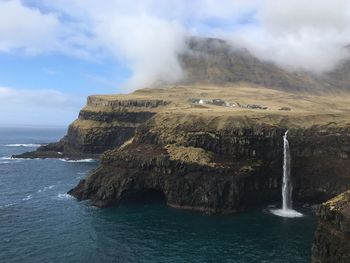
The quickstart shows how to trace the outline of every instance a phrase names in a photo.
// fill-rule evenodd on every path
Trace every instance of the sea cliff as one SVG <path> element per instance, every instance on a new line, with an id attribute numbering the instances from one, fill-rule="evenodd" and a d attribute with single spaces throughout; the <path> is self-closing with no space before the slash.
<path id="1" fill-rule="evenodd" d="M 35 151 L 16 156 L 24 158 L 100 158 L 101 164 L 68 193 L 80 200 L 90 200 L 91 204 L 100 207 L 105 207 L 142 200 L 157 199 L 172 207 L 209 213 L 235 213 L 266 204 L 276 203 L 281 200 L 283 133 L 288 130 L 292 162 L 293 200 L 297 202 L 318 203 L 326 201 L 350 188 L 350 128 L 348 94 L 324 95 L 296 94 L 242 84 L 233 87 L 197 86 L 175 86 L 162 89 L 145 89 L 126 95 L 101 95 L 89 97 L 86 105 L 81 111 L 77 120 L 71 124 L 65 137 L 59 142 L 40 147 Z M 327 202 L 319 212 L 320 220 L 313 247 L 313 262 L 348 262 L 348 233 L 339 228 L 339 222 L 348 222 L 341 207 L 339 215 L 334 215 Z"/>
<path id="2" fill-rule="evenodd" d="M 285 130 L 289 129 L 289 138 L 291 146 L 294 192 L 294 200 L 306 202 L 319 202 L 345 191 L 350 184 L 350 162 L 348 157 L 350 144 L 349 127 L 320 126 L 314 125 L 308 128 L 289 128 L 282 124 L 258 123 L 242 117 L 209 117 L 175 114 L 170 117 L 166 114 L 158 114 L 136 129 L 134 137 L 121 147 L 104 153 L 101 160 L 101 166 L 69 193 L 80 199 L 90 199 L 94 205 L 103 207 L 117 204 L 128 199 L 141 198 L 149 192 L 157 193 L 172 207 L 196 210 L 213 213 L 229 213 L 244 210 L 251 207 L 280 200 L 281 178 L 283 147 L 281 139 Z"/>
<path id="3" fill-rule="evenodd" d="M 318 227 L 316 231 L 314 242 L 312 249 L 312 263 L 331 263 L 335 262 L 340 263 L 345 263 L 350 262 L 350 191 L 347 191 L 321 205 L 317 212 L 318 220 Z"/>
<path id="4" fill-rule="evenodd" d="M 176 86 L 163 89 L 151 89 L 139 90 L 128 95 L 108 95 L 90 96 L 85 107 L 81 111 L 78 119 L 71 124 L 65 137 L 59 142 L 40 147 L 37 151 L 16 156 L 29 158 L 46 157 L 73 158 L 101 157 L 101 165 L 69 193 L 80 200 L 89 199 L 96 206 L 104 207 L 118 204 L 129 200 L 157 196 L 172 207 L 196 210 L 212 213 L 230 213 L 244 210 L 267 203 L 278 202 L 281 198 L 280 194 L 282 174 L 283 134 L 288 129 L 292 160 L 293 200 L 314 203 L 322 202 L 348 189 L 350 185 L 350 128 L 347 111 L 342 102 L 343 96 L 339 97 L 338 107 L 326 108 L 319 104 L 329 99 L 328 96 L 299 95 L 268 89 L 241 85 L 231 87 Z M 283 106 L 290 108 L 290 111 L 280 111 Z M 246 105 L 261 105 L 265 106 L 251 108 Z M 206 100 L 206 103 L 197 103 L 198 99 Z"/>

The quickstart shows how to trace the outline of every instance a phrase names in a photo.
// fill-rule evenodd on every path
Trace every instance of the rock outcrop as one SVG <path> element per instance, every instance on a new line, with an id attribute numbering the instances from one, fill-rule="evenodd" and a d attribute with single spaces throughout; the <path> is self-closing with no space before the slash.
<path id="1" fill-rule="evenodd" d="M 131 138 L 134 134 L 137 126 L 154 116 L 158 108 L 168 105 L 170 102 L 165 100 L 151 99 L 146 97 L 137 99 L 120 96 L 119 100 L 111 99 L 107 96 L 89 96 L 87 100 L 87 105 L 80 111 L 78 119 L 69 126 L 67 134 L 63 139 L 58 142 L 39 147 L 36 151 L 13 156 L 17 158 L 68 158 L 72 159 L 89 158 L 97 158 L 105 151 L 119 146 Z"/>
<path id="2" fill-rule="evenodd" d="M 287 128 L 283 123 L 283 119 L 276 118 L 276 123 L 263 123 L 244 117 L 228 117 L 191 115 L 159 113 L 139 127 L 133 139 L 122 147 L 104 153 L 99 168 L 69 193 L 80 200 L 90 199 L 94 205 L 102 207 L 118 204 L 129 199 L 139 198 L 149 192 L 157 193 L 172 207 L 202 211 L 212 213 L 230 213 L 271 202 L 280 200 L 282 162 L 282 135 Z M 330 125 L 319 126 L 315 125 L 308 128 L 290 128 L 289 137 L 293 159 L 292 163 L 294 191 L 294 200 L 309 202 L 320 202 L 342 192 L 350 186 L 350 147 L 349 125 L 341 128 Z"/>
<path id="3" fill-rule="evenodd" d="M 78 119 L 68 128 L 68 133 L 60 142 L 40 147 L 37 151 L 20 155 L 22 157 L 97 158 L 102 155 L 101 166 L 69 193 L 81 200 L 90 199 L 94 205 L 102 207 L 113 205 L 125 201 L 153 196 L 161 197 L 170 206 L 213 213 L 229 213 L 243 210 L 266 203 L 277 202 L 281 199 L 282 157 L 282 139 L 284 132 L 288 129 L 291 148 L 294 200 L 306 202 L 322 202 L 346 190 L 350 185 L 350 123 L 348 111 L 349 104 L 346 96 L 335 97 L 307 95 L 299 95 L 258 87 L 240 85 L 236 87 L 190 86 L 176 86 L 163 89 L 150 89 L 140 90 L 128 95 L 102 95 L 89 97 L 87 105 L 81 111 Z M 267 110 L 254 109 L 239 107 L 224 107 L 214 104 L 198 105 L 191 103 L 190 98 L 217 99 L 227 102 L 240 101 L 243 105 L 260 104 L 268 106 Z M 282 105 L 292 106 L 293 111 L 279 111 Z"/>
<path id="4" fill-rule="evenodd" d="M 318 219 L 318 227 L 316 231 L 314 242 L 312 249 L 312 263 L 345 263 L 350 262 L 350 191 L 347 191 L 321 205 L 317 212 Z"/>
<path id="5" fill-rule="evenodd" d="M 137 198 L 149 192 L 159 192 L 169 206 L 213 213 L 229 213 L 239 211 L 278 199 L 280 192 L 280 164 L 278 155 L 280 151 L 279 142 L 274 140 L 284 131 L 274 127 L 257 127 L 250 129 L 240 129 L 232 130 L 228 127 L 216 130 L 205 129 L 205 123 L 200 120 L 190 125 L 186 124 L 176 127 L 165 127 L 160 123 L 154 126 L 158 121 L 166 125 L 166 116 L 158 116 L 137 129 L 136 135 L 130 143 L 121 148 L 105 152 L 101 161 L 102 165 L 96 171 L 69 193 L 80 199 L 90 199 L 94 205 L 104 207 Z M 269 151 L 269 147 L 277 143 L 275 150 Z M 173 116 L 175 123 L 180 116 Z M 158 130 L 161 126 L 166 130 Z M 276 157 L 274 163 L 269 162 Z"/>

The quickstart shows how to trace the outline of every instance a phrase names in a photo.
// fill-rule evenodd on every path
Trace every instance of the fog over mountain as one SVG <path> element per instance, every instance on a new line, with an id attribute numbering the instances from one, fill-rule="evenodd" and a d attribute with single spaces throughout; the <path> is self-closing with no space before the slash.
<path id="1" fill-rule="evenodd" d="M 349 51 L 343 47 L 350 43 L 350 2 L 345 0 L 276 1 L 266 0 L 231 1 L 226 0 L 216 1 L 211 0 L 201 1 L 161 1 L 157 0 L 139 1 L 130 4 L 125 1 L 106 1 L 102 4 L 95 1 L 75 1 L 63 0 L 59 1 L 37 0 L 25 1 L 14 0 L 10 1 L 0 1 L 0 52 L 11 52 L 18 50 L 35 55 L 56 52 L 83 59 L 94 60 L 102 60 L 107 57 L 113 58 L 116 62 L 125 64 L 133 72 L 126 85 L 132 88 L 150 85 L 158 79 L 174 81 L 182 77 L 178 56 L 186 47 L 186 39 L 190 36 L 224 38 L 237 47 L 243 47 L 260 60 L 272 62 L 285 69 L 296 71 L 310 71 L 317 74 L 331 71 L 343 60 L 349 57 Z M 14 21 L 13 17 L 22 17 Z"/>
<path id="2" fill-rule="evenodd" d="M 237 82 L 246 82 L 273 88 L 292 91 L 318 91 L 341 90 L 349 90 L 350 60 L 345 59 L 339 62 L 331 71 L 320 73 L 300 69 L 296 70 L 286 69 L 271 61 L 263 60 L 255 56 L 248 50 L 244 48 L 232 46 L 229 42 L 223 40 L 212 38 L 207 38 L 189 37 L 186 42 L 186 50 L 178 56 L 182 70 L 182 78 L 177 82 L 184 84 L 195 84 L 195 83 L 224 85 Z"/>

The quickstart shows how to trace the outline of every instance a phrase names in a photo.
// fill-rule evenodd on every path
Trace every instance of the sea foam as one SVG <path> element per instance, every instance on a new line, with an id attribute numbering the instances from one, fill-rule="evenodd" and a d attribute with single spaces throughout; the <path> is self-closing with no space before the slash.
<path id="1" fill-rule="evenodd" d="M 21 143 L 17 144 L 7 144 L 4 146 L 11 147 L 39 147 L 42 145 L 40 144 L 26 144 Z"/>
<path id="2" fill-rule="evenodd" d="M 61 193 L 57 195 L 57 198 L 61 200 L 65 200 L 71 199 L 75 198 L 70 195 L 66 193 Z"/>
<path id="3" fill-rule="evenodd" d="M 277 216 L 291 218 L 303 217 L 303 214 L 296 211 L 292 209 L 271 209 L 270 212 L 275 215 Z"/>
<path id="4" fill-rule="evenodd" d="M 61 158 L 59 160 L 64 162 L 75 163 L 79 163 L 90 162 L 94 162 L 97 160 L 93 159 L 81 159 L 77 160 L 65 159 Z"/>
<path id="5" fill-rule="evenodd" d="M 32 199 L 32 194 L 29 195 L 21 200 L 26 201 L 27 201 L 31 199 Z"/>

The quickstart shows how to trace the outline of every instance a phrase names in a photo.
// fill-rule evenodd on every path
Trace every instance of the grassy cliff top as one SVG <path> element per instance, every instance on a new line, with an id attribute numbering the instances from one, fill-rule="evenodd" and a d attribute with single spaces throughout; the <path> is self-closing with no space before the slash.
<path id="1" fill-rule="evenodd" d="M 94 95 L 89 97 L 95 98 L 99 101 L 126 103 L 132 101 L 153 101 L 162 100 L 171 103 L 151 108 L 143 107 L 121 106 L 113 109 L 102 104 L 103 103 L 92 106 L 88 104 L 83 110 L 96 111 L 111 111 L 115 110 L 122 111 L 152 111 L 167 114 L 193 116 L 205 118 L 210 118 L 219 117 L 224 121 L 232 118 L 247 119 L 254 119 L 260 122 L 271 124 L 279 124 L 287 119 L 291 122 L 292 126 L 309 126 L 317 124 L 324 125 L 332 122 L 341 125 L 345 125 L 350 123 L 350 93 L 341 92 L 333 93 L 324 93 L 312 94 L 304 92 L 294 93 L 243 83 L 233 85 L 221 86 L 210 85 L 172 86 L 163 88 L 151 89 L 142 89 L 126 95 Z M 220 106 L 208 103 L 207 102 L 214 99 L 220 99 L 228 103 L 237 105 L 234 107 Z M 249 106 L 258 105 L 267 109 L 255 109 L 249 108 Z M 197 100 L 203 100 L 205 104 L 200 104 Z M 193 99 L 197 101 L 193 104 Z M 288 110 L 280 110 L 284 108 Z"/>

